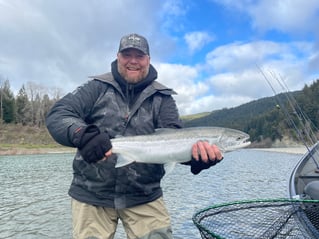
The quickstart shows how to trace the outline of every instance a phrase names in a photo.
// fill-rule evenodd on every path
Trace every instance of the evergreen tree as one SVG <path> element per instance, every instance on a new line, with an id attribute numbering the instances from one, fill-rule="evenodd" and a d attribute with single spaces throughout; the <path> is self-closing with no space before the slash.
<path id="1" fill-rule="evenodd" d="M 19 91 L 16 100 L 16 121 L 17 123 L 21 123 L 22 125 L 26 125 L 31 122 L 30 121 L 31 119 L 30 104 L 25 88 L 24 84 L 20 90 Z"/>
<path id="2" fill-rule="evenodd" d="M 10 89 L 10 85 L 9 80 L 5 80 L 3 84 L 0 85 L 0 106 L 1 122 L 10 123 L 16 122 L 15 121 L 15 101 L 13 92 Z"/>
<path id="3" fill-rule="evenodd" d="M 53 101 L 51 101 L 49 95 L 47 94 L 46 93 L 43 97 L 42 101 L 43 113 L 43 121 L 44 123 L 45 119 L 46 116 L 53 104 Z"/>

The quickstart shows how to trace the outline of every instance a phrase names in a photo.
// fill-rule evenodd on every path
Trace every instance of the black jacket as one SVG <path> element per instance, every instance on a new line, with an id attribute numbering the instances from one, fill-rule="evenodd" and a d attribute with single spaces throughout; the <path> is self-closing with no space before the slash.
<path id="1" fill-rule="evenodd" d="M 47 127 L 53 138 L 62 145 L 74 147 L 72 143 L 73 135 L 76 128 L 90 124 L 97 125 L 101 131 L 107 131 L 111 138 L 121 135 L 140 135 L 153 133 L 156 128 L 181 128 L 181 123 L 175 102 L 171 95 L 175 92 L 156 81 L 157 71 L 151 66 L 150 71 L 146 79 L 136 85 L 128 85 L 117 72 L 116 60 L 112 65 L 112 73 L 108 73 L 95 77 L 72 93 L 67 94 L 54 105 L 48 114 L 46 121 Z M 90 164 L 83 160 L 78 151 L 73 162 L 74 177 L 68 195 L 78 200 L 89 204 L 114 208 L 127 208 L 152 201 L 163 195 L 160 186 L 160 181 L 165 172 L 162 165 L 134 163 L 120 168 L 115 168 L 116 155 L 111 156 L 107 161 Z"/>

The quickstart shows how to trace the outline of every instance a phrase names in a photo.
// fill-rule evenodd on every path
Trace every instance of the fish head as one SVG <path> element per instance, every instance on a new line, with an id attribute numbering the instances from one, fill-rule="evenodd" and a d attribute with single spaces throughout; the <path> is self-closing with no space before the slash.
<path id="1" fill-rule="evenodd" d="M 250 136 L 246 133 L 242 131 L 233 129 L 224 128 L 224 132 L 221 135 L 219 139 L 217 144 L 221 149 L 222 151 L 226 152 L 231 151 L 249 146 L 251 144 L 250 140 Z"/>

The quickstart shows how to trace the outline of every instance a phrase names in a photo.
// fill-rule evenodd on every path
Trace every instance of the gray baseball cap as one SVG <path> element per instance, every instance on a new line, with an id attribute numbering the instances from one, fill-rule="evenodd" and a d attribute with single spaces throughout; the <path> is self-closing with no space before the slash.
<path id="1" fill-rule="evenodd" d="M 126 49 L 133 48 L 142 51 L 144 54 L 149 55 L 149 46 L 147 41 L 146 38 L 140 35 L 134 33 L 122 37 L 120 41 L 119 50 L 119 52 L 121 52 Z"/>

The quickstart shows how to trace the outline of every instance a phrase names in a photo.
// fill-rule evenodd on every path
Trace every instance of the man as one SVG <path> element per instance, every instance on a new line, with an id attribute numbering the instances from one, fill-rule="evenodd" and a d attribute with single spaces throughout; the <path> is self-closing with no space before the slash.
<path id="1" fill-rule="evenodd" d="M 182 128 L 176 105 L 172 95 L 174 91 L 157 82 L 157 72 L 150 62 L 149 44 L 145 38 L 137 34 L 131 34 L 121 38 L 117 59 L 111 65 L 111 72 L 95 77 L 72 93 L 67 94 L 54 105 L 48 114 L 46 121 L 47 127 L 53 138 L 59 143 L 66 146 L 77 147 L 77 151 L 73 163 L 74 176 L 69 191 L 72 201 L 73 237 L 77 239 L 88 238 L 113 238 L 119 219 L 121 219 L 128 238 L 133 239 L 159 238 L 172 239 L 172 234 L 170 218 L 163 201 L 160 181 L 165 173 L 163 165 L 153 164 L 133 163 L 125 167 L 115 168 L 116 155 L 112 153 L 112 145 L 110 139 L 120 135 L 124 136 L 150 134 L 154 132 L 156 128 Z M 187 163 L 194 174 L 198 174 L 202 169 L 208 168 L 221 160 L 222 156 L 218 148 L 203 141 L 198 141 L 192 148 L 193 159 Z"/>

